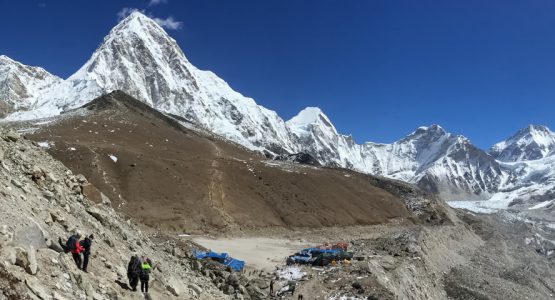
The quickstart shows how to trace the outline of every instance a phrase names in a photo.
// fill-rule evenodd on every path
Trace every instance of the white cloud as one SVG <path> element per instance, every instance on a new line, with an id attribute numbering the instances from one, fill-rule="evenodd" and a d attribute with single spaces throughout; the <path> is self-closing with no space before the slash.
<path id="1" fill-rule="evenodd" d="M 123 7 L 117 14 L 119 22 L 120 21 L 128 16 L 132 13 L 136 11 L 140 12 L 144 14 L 145 14 L 145 10 L 140 10 L 136 8 Z"/>
<path id="2" fill-rule="evenodd" d="M 183 24 L 181 21 L 177 21 L 172 17 L 171 16 L 163 19 L 161 18 L 155 17 L 151 14 L 146 12 L 144 9 L 142 10 L 136 8 L 132 8 L 126 7 L 122 9 L 117 13 L 118 19 L 120 21 L 128 16 L 132 13 L 136 11 L 140 12 L 146 15 L 151 18 L 162 27 L 168 29 L 173 30 L 177 30 L 182 28 Z"/>
<path id="3" fill-rule="evenodd" d="M 152 19 L 157 23 L 161 26 L 161 27 L 172 30 L 177 30 L 182 28 L 182 22 L 176 20 L 172 17 L 171 16 L 165 19 L 155 18 Z"/>
<path id="4" fill-rule="evenodd" d="M 149 5 L 149 6 L 153 6 L 165 3 L 167 3 L 168 0 L 150 0 Z"/>

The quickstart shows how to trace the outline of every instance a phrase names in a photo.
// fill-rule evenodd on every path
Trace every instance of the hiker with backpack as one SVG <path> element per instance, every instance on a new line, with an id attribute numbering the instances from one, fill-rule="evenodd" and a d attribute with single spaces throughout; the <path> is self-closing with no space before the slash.
<path id="1" fill-rule="evenodd" d="M 141 284 L 141 292 L 146 293 L 148 293 L 149 282 L 149 278 L 152 267 L 152 262 L 149 258 L 145 258 L 141 264 L 141 269 L 139 277 Z"/>
<path id="2" fill-rule="evenodd" d="M 84 272 L 88 272 L 87 269 L 91 252 L 92 240 L 94 239 L 94 235 L 92 233 L 91 235 L 87 237 L 83 240 L 79 242 L 84 251 L 83 252 L 83 264 L 82 269 Z"/>
<path id="3" fill-rule="evenodd" d="M 84 249 L 79 242 L 81 236 L 80 232 L 76 231 L 73 235 L 69 237 L 65 245 L 62 242 L 61 238 L 59 238 L 59 243 L 65 253 L 71 252 L 73 258 L 78 268 L 81 269 L 82 267 L 82 259 L 80 254 Z"/>
<path id="4" fill-rule="evenodd" d="M 139 280 L 139 276 L 141 271 L 141 262 L 138 256 L 136 254 L 131 257 L 131 258 L 128 264 L 127 276 L 128 276 L 130 288 L 134 291 L 136 291 Z"/>

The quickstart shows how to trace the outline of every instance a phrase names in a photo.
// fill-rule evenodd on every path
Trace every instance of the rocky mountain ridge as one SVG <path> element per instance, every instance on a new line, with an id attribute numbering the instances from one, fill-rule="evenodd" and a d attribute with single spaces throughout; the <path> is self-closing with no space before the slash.
<path id="1" fill-rule="evenodd" d="M 0 80 L 0 91 L 5 91 L 0 98 L 1 105 L 17 111 L 3 121 L 28 120 L 58 115 L 81 106 L 99 96 L 114 90 L 121 90 L 162 112 L 185 119 L 252 150 L 263 152 L 270 157 L 286 157 L 292 154 L 305 153 L 311 155 L 322 165 L 346 168 L 368 174 L 380 175 L 413 183 L 428 191 L 437 192 L 448 199 L 487 199 L 502 191 L 538 184 L 545 188 L 550 180 L 521 179 L 522 172 L 532 173 L 535 164 L 522 163 L 517 166 L 510 164 L 549 157 L 553 152 L 553 137 L 548 129 L 537 126 L 496 145 L 487 153 L 474 146 L 467 138 L 448 133 L 437 125 L 421 127 L 406 137 L 391 144 L 366 143 L 357 144 L 352 137 L 339 133 L 325 114 L 319 108 L 307 108 L 286 123 L 274 112 L 256 104 L 254 100 L 237 93 L 224 81 L 211 72 L 199 70 L 191 64 L 176 42 L 155 22 L 139 12 L 135 12 L 114 27 L 84 66 L 66 80 L 44 74 L 33 77 L 38 81 L 29 87 L 13 88 L 15 80 Z M 32 67 L 26 67 L 9 78 L 21 78 Z"/>

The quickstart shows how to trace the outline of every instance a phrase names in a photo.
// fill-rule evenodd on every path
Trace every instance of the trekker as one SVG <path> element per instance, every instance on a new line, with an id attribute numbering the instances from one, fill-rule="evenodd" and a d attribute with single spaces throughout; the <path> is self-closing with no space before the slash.
<path id="1" fill-rule="evenodd" d="M 141 269 L 141 262 L 138 256 L 136 254 L 131 257 L 131 258 L 128 265 L 127 275 L 129 280 L 129 284 L 132 290 L 135 291 L 137 290 L 137 286 L 139 281 L 139 276 Z"/>
<path id="2" fill-rule="evenodd" d="M 152 262 L 150 259 L 146 258 L 141 264 L 141 270 L 139 278 L 140 278 L 141 286 L 141 292 L 146 293 L 148 293 L 149 282 L 149 278 L 150 272 L 152 268 Z"/>
<path id="3" fill-rule="evenodd" d="M 91 235 L 87 237 L 83 240 L 78 243 L 82 246 L 83 250 L 84 248 L 83 255 L 83 265 L 82 269 L 84 272 L 88 272 L 87 269 L 91 252 L 92 240 L 94 239 L 94 235 L 92 233 Z"/>
<path id="4" fill-rule="evenodd" d="M 62 242 L 61 238 L 60 237 L 58 241 L 65 253 L 71 252 L 74 260 L 78 268 L 81 269 L 82 261 L 80 253 L 83 251 L 83 247 L 80 245 L 79 241 L 81 237 L 81 234 L 77 231 L 76 230 L 75 234 L 69 237 L 65 245 Z"/>
<path id="5" fill-rule="evenodd" d="M 271 279 L 269 286 L 270 288 L 270 292 L 269 290 L 270 295 L 273 295 L 274 291 L 274 287 L 275 281 L 274 279 Z"/>

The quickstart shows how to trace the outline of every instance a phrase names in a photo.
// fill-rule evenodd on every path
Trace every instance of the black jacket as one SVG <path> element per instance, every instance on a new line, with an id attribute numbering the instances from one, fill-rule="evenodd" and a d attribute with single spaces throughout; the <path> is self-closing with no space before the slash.
<path id="1" fill-rule="evenodd" d="M 91 239 L 88 237 L 85 238 L 85 239 L 79 242 L 80 244 L 84 249 L 84 254 L 86 255 L 90 255 L 91 253 L 92 239 Z"/>
<path id="2" fill-rule="evenodd" d="M 132 256 L 129 262 L 127 271 L 128 277 L 132 275 L 134 276 L 138 276 L 139 275 L 141 270 L 140 263 L 140 259 L 136 256 Z"/>

